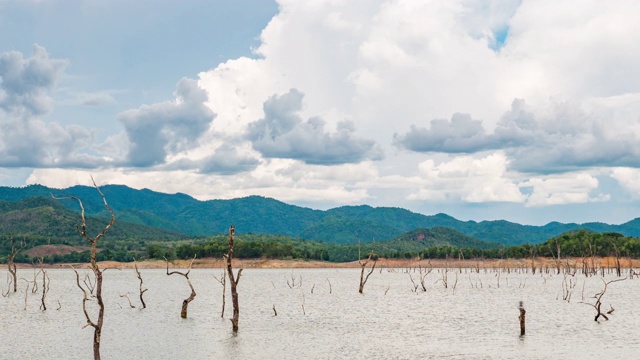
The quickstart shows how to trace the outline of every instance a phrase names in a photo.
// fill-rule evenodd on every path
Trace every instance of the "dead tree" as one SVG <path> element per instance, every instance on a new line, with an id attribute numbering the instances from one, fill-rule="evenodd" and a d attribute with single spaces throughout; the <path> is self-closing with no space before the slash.
<path id="1" fill-rule="evenodd" d="M 234 243 L 235 227 L 231 224 L 229 232 L 229 248 L 228 253 L 224 256 L 227 262 L 227 275 L 229 279 L 232 298 L 233 310 L 233 318 L 231 319 L 233 332 L 238 333 L 239 308 L 238 295 L 237 290 L 237 286 L 240 279 L 243 268 L 239 269 L 236 276 L 233 271 L 232 263 L 234 248 Z"/>
<path id="2" fill-rule="evenodd" d="M 520 315 L 519 313 L 520 332 L 520 336 L 524 336 L 525 334 L 526 311 L 524 308 L 523 301 L 519 301 L 519 309 Z"/>
<path id="3" fill-rule="evenodd" d="M 420 266 L 419 265 L 420 280 L 420 284 L 423 292 L 426 292 L 427 290 L 425 284 L 425 279 L 428 274 L 432 272 L 433 268 L 431 266 L 427 269 Z M 429 264 L 430 266 L 430 261 Z"/>
<path id="4" fill-rule="evenodd" d="M 110 221 L 100 233 L 92 238 L 87 235 L 86 226 L 85 210 L 82 202 L 79 198 L 74 196 L 62 198 L 57 198 L 52 195 L 52 198 L 59 200 L 64 199 L 73 199 L 78 201 L 81 211 L 81 225 L 76 227 L 78 232 L 91 246 L 90 267 L 94 274 L 94 287 L 91 287 L 89 292 L 96 300 L 99 308 L 97 320 L 93 321 L 89 315 L 86 307 L 86 303 L 89 299 L 86 289 L 81 286 L 78 273 L 76 271 L 77 279 L 77 285 L 84 292 L 83 303 L 83 309 L 87 322 L 87 326 L 94 327 L 93 350 L 95 360 L 100 360 L 100 350 L 101 334 L 103 325 L 105 308 L 102 296 L 103 271 L 99 267 L 96 259 L 97 253 L 97 246 L 98 242 L 107 232 L 115 222 L 115 217 L 113 212 L 108 204 L 104 195 L 99 188 L 92 176 L 91 178 L 94 186 L 102 198 L 105 207 L 111 215 Z"/>
<path id="5" fill-rule="evenodd" d="M 21 243 L 17 248 L 12 235 L 10 235 L 10 241 L 11 251 L 7 259 L 8 270 L 10 274 L 10 278 L 13 283 L 13 293 L 17 292 L 17 269 L 14 260 L 16 255 L 26 247 L 26 244 L 24 240 Z"/>
<path id="6" fill-rule="evenodd" d="M 359 263 L 361 267 L 361 272 L 359 289 L 359 293 L 362 294 L 363 292 L 364 287 L 369 277 L 373 272 L 375 268 L 377 261 L 373 259 L 373 264 L 366 276 L 366 278 L 364 275 L 365 269 L 368 263 L 372 260 L 373 255 L 373 251 L 372 249 L 366 261 L 362 262 L 359 258 Z"/>
<path id="7" fill-rule="evenodd" d="M 46 297 L 47 292 L 48 293 L 50 285 L 50 280 L 47 273 L 44 269 L 39 270 L 42 274 L 43 289 L 42 291 L 41 304 L 40 308 L 42 311 L 46 311 L 47 309 L 45 301 Z"/>
<path id="8" fill-rule="evenodd" d="M 189 274 L 191 270 L 194 261 L 196 257 L 192 259 L 187 272 L 186 273 L 175 271 L 169 272 L 169 263 L 165 256 L 166 266 L 166 271 L 167 275 L 171 275 L 176 274 L 183 276 L 186 280 L 191 290 L 190 296 L 183 301 L 181 311 L 181 318 L 187 318 L 188 304 L 196 297 L 196 293 L 192 284 L 189 278 Z"/>
<path id="9" fill-rule="evenodd" d="M 560 274 L 561 262 L 561 249 L 560 244 L 557 238 L 556 237 L 555 242 L 556 252 L 554 256 L 553 248 L 552 248 L 550 242 L 549 245 L 549 249 L 553 259 L 554 259 L 556 266 L 557 274 Z"/>
<path id="10" fill-rule="evenodd" d="M 595 315 L 594 321 L 598 321 L 599 317 L 602 316 L 606 320 L 610 320 L 601 310 L 601 304 L 602 306 L 601 300 L 607 289 L 607 286 L 611 283 L 625 280 L 624 278 L 620 279 L 611 280 L 607 282 L 601 278 L 604 284 L 604 287 L 602 291 L 594 295 L 595 300 L 596 300 L 594 304 L 584 302 L 580 302 L 594 307 L 597 312 L 596 317 Z M 612 306 L 611 309 L 606 314 L 611 314 L 614 310 Z"/>
<path id="11" fill-rule="evenodd" d="M 143 294 L 149 289 L 144 288 L 143 290 L 143 280 L 139 271 L 136 260 L 134 258 L 134 267 L 136 272 L 137 278 L 138 278 L 140 282 L 139 289 L 139 296 L 142 306 L 143 309 L 146 308 L 146 304 L 143 298 Z"/>
<path id="12" fill-rule="evenodd" d="M 609 240 L 614 249 L 615 253 L 615 258 L 616 274 L 618 277 L 622 277 L 621 272 L 620 253 L 619 250 L 614 240 L 610 239 Z"/>
<path id="13" fill-rule="evenodd" d="M 224 267 L 223 270 L 221 278 L 217 278 L 214 274 L 214 278 L 221 284 L 223 288 L 222 295 L 222 302 L 221 317 L 224 318 L 224 314 L 226 305 L 226 270 Z"/>

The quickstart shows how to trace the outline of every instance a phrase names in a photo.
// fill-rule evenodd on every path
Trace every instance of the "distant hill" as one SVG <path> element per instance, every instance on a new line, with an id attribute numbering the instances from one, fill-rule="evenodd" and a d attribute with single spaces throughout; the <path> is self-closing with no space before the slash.
<path id="1" fill-rule="evenodd" d="M 429 229 L 445 227 L 479 240 L 510 245 L 529 243 L 539 243 L 563 233 L 583 228 L 598 232 L 618 232 L 627 236 L 640 236 L 640 218 L 621 225 L 612 225 L 601 223 L 567 224 L 553 222 L 543 226 L 523 225 L 502 220 L 494 221 L 460 221 L 446 214 L 424 215 L 399 208 L 362 206 L 345 206 L 323 211 L 290 205 L 274 199 L 257 196 L 251 196 L 237 199 L 200 201 L 184 194 L 165 194 L 146 189 L 138 190 L 121 185 L 108 185 L 100 187 L 120 221 L 160 228 L 171 232 L 197 236 L 226 233 L 230 224 L 235 224 L 238 233 L 279 234 L 298 238 L 342 244 L 347 244 L 387 241 L 416 229 Z M 53 189 L 40 185 L 32 185 L 20 188 L 0 187 L 0 200 L 14 201 L 36 197 L 65 196 L 72 195 L 82 198 L 88 215 L 99 217 L 108 217 L 98 193 L 92 187 L 76 186 L 65 189 Z M 73 201 L 58 202 L 73 211 L 78 211 L 77 203 Z"/>
<path id="2" fill-rule="evenodd" d="M 389 247 L 401 249 L 405 251 L 419 251 L 431 247 L 448 246 L 462 248 L 474 248 L 485 249 L 502 247 L 499 243 L 490 243 L 473 238 L 455 230 L 444 227 L 435 227 L 430 229 L 424 228 L 419 228 L 403 234 L 389 242 Z"/>
<path id="3" fill-rule="evenodd" d="M 34 197 L 11 202 L 0 201 L 0 235 L 6 237 L 12 234 L 15 239 L 26 238 L 30 239 L 34 238 L 48 240 L 55 243 L 86 244 L 77 232 L 76 227 L 81 224 L 81 218 L 78 213 L 70 210 L 62 205 L 58 201 L 41 197 Z M 144 225 L 130 223 L 118 219 L 108 232 L 104 239 L 122 240 L 126 239 L 163 241 L 178 240 L 186 237 L 185 235 Z M 107 219 L 88 216 L 86 220 L 87 232 L 90 236 L 96 235 L 102 231 L 107 223 Z"/>

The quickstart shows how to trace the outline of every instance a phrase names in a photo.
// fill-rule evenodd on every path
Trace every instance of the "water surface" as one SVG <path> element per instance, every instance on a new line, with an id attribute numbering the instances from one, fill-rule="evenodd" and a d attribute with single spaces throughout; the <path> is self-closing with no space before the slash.
<path id="1" fill-rule="evenodd" d="M 245 269 L 238 288 L 241 310 L 239 335 L 233 335 L 229 318 L 232 312 L 229 288 L 225 318 L 221 318 L 222 286 L 213 278 L 222 274 L 221 269 L 193 269 L 190 276 L 197 294 L 189 309 L 188 319 L 180 319 L 181 303 L 191 293 L 184 278 L 176 275 L 167 276 L 164 270 L 141 270 L 145 284 L 147 309 L 141 309 L 138 297 L 139 282 L 133 270 L 107 270 L 104 275 L 105 321 L 101 348 L 103 359 L 366 359 L 619 359 L 637 356 L 640 346 L 635 333 L 640 327 L 639 298 L 640 279 L 611 283 L 603 299 L 603 308 L 615 307 L 609 321 L 594 322 L 594 308 L 578 302 L 594 302 L 592 296 L 603 288 L 601 277 L 570 276 L 573 286 L 570 302 L 563 300 L 563 276 L 550 274 L 494 273 L 448 270 L 448 288 L 442 283 L 443 270 L 437 268 L 425 278 L 427 290 L 414 292 L 409 275 L 405 270 L 376 269 L 365 286 L 364 294 L 358 294 L 359 269 Z M 86 328 L 81 302 L 82 294 L 75 284 L 75 275 L 70 269 L 48 270 L 51 282 L 46 311 L 39 311 L 41 293 L 27 293 L 25 310 L 25 280 L 19 280 L 19 292 L 0 299 L 0 358 L 8 359 L 87 359 L 92 357 L 92 328 Z M 519 337 L 518 301 L 525 301 L 527 334 Z M 19 278 L 33 279 L 33 270 L 19 270 Z M 417 283 L 420 276 L 416 270 L 410 274 Z M 128 294 L 136 308 L 131 308 L 124 294 Z M 6 271 L 0 271 L 0 279 L 5 279 Z"/>

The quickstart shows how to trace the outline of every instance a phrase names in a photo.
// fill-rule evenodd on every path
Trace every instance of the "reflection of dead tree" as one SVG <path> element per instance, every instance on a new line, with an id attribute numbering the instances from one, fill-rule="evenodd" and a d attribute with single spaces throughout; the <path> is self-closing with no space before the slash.
<path id="1" fill-rule="evenodd" d="M 89 294 L 93 294 L 95 288 L 95 297 L 97 301 L 99 309 L 97 320 L 96 322 L 92 321 L 86 309 L 86 302 L 89 298 L 86 290 L 80 284 L 79 276 L 77 272 L 77 285 L 84 292 L 83 303 L 83 309 L 87 322 L 87 326 L 94 327 L 94 337 L 93 341 L 94 359 L 100 360 L 100 348 L 101 334 L 104 317 L 104 303 L 102 297 L 102 290 L 103 272 L 99 267 L 96 260 L 97 250 L 97 244 L 100 238 L 102 238 L 115 222 L 115 217 L 113 212 L 108 204 L 104 195 L 96 184 L 92 176 L 92 181 L 94 186 L 102 198 L 104 204 L 111 216 L 110 221 L 100 233 L 93 238 L 89 237 L 86 232 L 86 223 L 84 207 L 82 202 L 78 197 L 72 196 L 67 198 L 78 200 L 81 210 L 81 226 L 77 227 L 79 234 L 87 241 L 91 244 L 91 251 L 90 256 L 91 262 L 90 266 L 94 274 L 95 280 L 95 287 L 91 287 Z M 66 198 L 56 198 L 52 196 L 53 198 L 58 200 Z"/>
<path id="2" fill-rule="evenodd" d="M 126 294 L 122 294 L 118 295 L 122 298 L 123 297 L 127 299 L 129 304 L 130 308 L 135 308 L 135 307 L 132 303 L 128 295 L 128 293 Z"/>
<path id="3" fill-rule="evenodd" d="M 24 240 L 21 243 L 17 249 L 12 235 L 10 235 L 10 241 L 11 251 L 7 259 L 8 270 L 10 274 L 13 285 L 13 293 L 17 292 L 17 271 L 16 266 L 14 262 L 15 256 L 27 246 Z"/>
<path id="4" fill-rule="evenodd" d="M 214 278 L 221 284 L 223 288 L 222 295 L 222 304 L 221 317 L 224 318 L 225 307 L 226 303 L 226 270 L 224 267 L 223 270 L 222 274 L 220 278 L 217 278 L 214 274 Z M 275 284 L 274 287 L 275 289 Z"/>
<path id="5" fill-rule="evenodd" d="M 146 308 L 146 304 L 143 298 L 143 294 L 149 289 L 144 288 L 143 290 L 143 280 L 139 271 L 136 260 L 134 258 L 134 267 L 136 272 L 137 278 L 138 278 L 140 282 L 139 289 L 139 296 L 142 306 L 143 309 Z"/>
<path id="6" fill-rule="evenodd" d="M 165 256 L 166 266 L 166 274 L 170 276 L 170 275 L 177 274 L 183 276 L 186 280 L 191 290 L 190 296 L 184 300 L 182 305 L 181 312 L 181 318 L 187 318 L 188 304 L 196 297 L 196 293 L 192 284 L 189 278 L 189 274 L 191 270 L 193 263 L 195 259 L 195 255 L 193 259 L 192 259 L 187 272 L 186 273 L 175 271 L 169 272 L 169 263 Z"/>
<path id="7" fill-rule="evenodd" d="M 25 291 L 24 305 L 24 309 L 23 310 L 27 311 L 28 290 L 29 292 L 29 281 L 27 281 L 27 285 Z"/>
<path id="8" fill-rule="evenodd" d="M 607 316 L 601 311 L 601 299 L 607 290 L 607 286 L 611 283 L 625 280 L 624 278 L 620 279 L 611 280 L 607 282 L 601 278 L 604 284 L 604 287 L 602 291 L 594 295 L 594 297 L 596 300 L 594 304 L 583 302 L 581 303 L 593 306 L 597 313 L 593 321 L 597 321 L 601 315 L 605 320 L 609 320 Z M 612 306 L 611 309 L 606 314 L 610 314 L 615 310 Z"/>
<path id="9" fill-rule="evenodd" d="M 227 275 L 229 278 L 232 298 L 233 310 L 233 318 L 231 319 L 233 332 L 238 333 L 239 307 L 237 288 L 237 285 L 240 279 L 243 268 L 239 269 L 236 276 L 233 272 L 232 263 L 234 247 L 234 241 L 235 227 L 231 224 L 229 232 L 229 248 L 228 252 L 225 256 L 227 263 Z"/>

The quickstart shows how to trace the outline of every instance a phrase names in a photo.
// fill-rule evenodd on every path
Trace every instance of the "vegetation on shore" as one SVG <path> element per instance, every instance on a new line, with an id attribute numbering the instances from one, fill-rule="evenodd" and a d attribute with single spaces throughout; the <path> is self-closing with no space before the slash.
<path id="1" fill-rule="evenodd" d="M 115 206 L 122 208 L 116 215 L 119 219 L 101 243 L 96 260 L 129 262 L 135 259 L 151 259 L 221 258 L 227 251 L 227 235 L 193 236 L 165 229 L 169 227 L 193 234 L 191 225 L 203 212 L 217 223 L 234 214 L 242 219 L 241 223 L 252 223 L 250 229 L 264 230 L 254 233 L 238 232 L 235 257 L 239 259 L 290 259 L 327 261 L 337 263 L 358 260 L 358 246 L 363 255 L 373 251 L 375 257 L 394 259 L 513 259 L 537 257 L 563 257 L 608 256 L 640 258 L 640 241 L 637 237 L 603 231 L 613 226 L 592 223 L 588 229 L 573 228 L 574 224 L 551 223 L 543 227 L 529 227 L 502 221 L 476 223 L 462 222 L 443 214 L 428 216 L 412 213 L 402 209 L 361 206 L 336 208 L 325 212 L 295 207 L 266 198 L 252 197 L 224 202 L 200 202 L 185 195 L 170 195 L 118 186 L 106 186 L 104 192 L 113 195 Z M 76 233 L 78 214 L 66 207 L 68 201 L 56 201 L 43 197 L 21 197 L 51 191 L 60 193 L 77 192 L 89 198 L 96 195 L 83 187 L 58 190 L 35 186 L 19 189 L 0 188 L 0 194 L 12 201 L 0 201 L 0 262 L 6 262 L 10 251 L 9 236 L 26 243 L 26 249 L 15 256 L 15 262 L 29 263 L 37 261 L 48 263 L 89 262 L 89 250 Z M 531 239 L 529 244 L 518 244 L 520 240 L 504 243 L 505 233 L 516 231 L 511 240 L 520 239 L 528 234 L 558 231 L 567 227 L 571 230 L 545 238 L 542 242 Z M 105 222 L 99 211 L 88 206 L 87 228 L 100 228 Z M 184 227 L 168 225 L 169 218 L 179 212 L 191 220 L 184 219 Z M 290 226 L 278 224 L 283 234 L 273 234 L 275 224 L 268 220 L 278 216 Z M 630 221 L 619 228 L 634 232 Z M 393 234 L 391 239 L 379 239 L 380 234 Z M 127 198 L 132 207 L 124 209 Z M 218 216 L 211 213 L 213 203 Z M 292 230 L 304 236 L 292 236 Z"/>
<path id="2" fill-rule="evenodd" d="M 594 233 L 583 230 L 566 233 L 536 245 L 531 244 L 507 247 L 486 246 L 482 248 L 463 247 L 436 243 L 441 240 L 437 238 L 420 240 L 423 247 L 416 247 L 407 252 L 406 240 L 399 236 L 398 241 L 362 244 L 360 252 L 366 254 L 373 250 L 375 258 L 401 259 L 525 259 L 534 257 L 555 258 L 602 257 L 640 258 L 640 238 L 626 237 L 616 233 Z M 239 259 L 277 259 L 311 261 L 324 261 L 338 263 L 350 262 L 358 260 L 358 245 L 344 245 L 296 239 L 285 236 L 248 234 L 237 236 L 235 252 L 234 256 Z M 147 242 L 141 247 L 125 250 L 113 251 L 114 245 L 106 241 L 97 256 L 98 261 L 115 261 L 128 262 L 134 259 L 166 259 L 221 258 L 226 253 L 227 235 L 221 234 L 213 237 L 184 240 L 177 242 Z M 16 257 L 16 262 L 31 262 L 41 259 L 46 263 L 71 262 L 89 262 L 89 250 L 70 253 L 30 257 L 26 251 Z M 5 252 L 1 252 L 0 261 L 5 261 Z M 445 229 L 432 229 L 436 233 Z"/>

